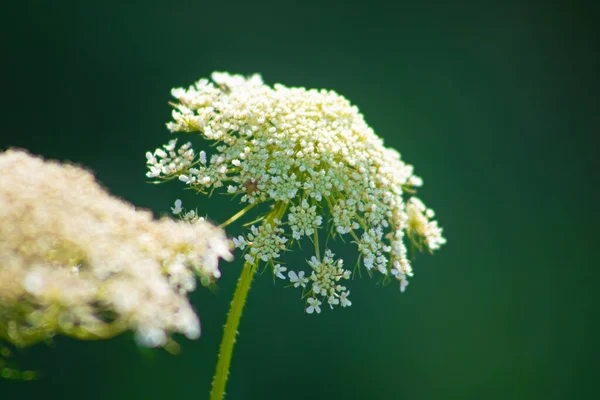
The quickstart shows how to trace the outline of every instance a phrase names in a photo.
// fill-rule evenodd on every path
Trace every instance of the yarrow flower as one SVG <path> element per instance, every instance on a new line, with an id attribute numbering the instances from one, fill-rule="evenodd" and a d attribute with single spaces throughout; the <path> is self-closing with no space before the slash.
<path id="1" fill-rule="evenodd" d="M 274 275 L 281 278 L 281 264 L 275 261 L 282 253 L 304 240 L 312 241 L 315 255 L 309 259 L 307 272 L 290 270 L 287 277 L 292 286 L 309 290 L 306 313 L 320 313 L 320 304 L 350 306 L 349 290 L 338 282 L 350 278 L 350 273 L 328 248 L 323 248 L 324 238 L 342 238 L 355 244 L 358 251 L 358 261 L 370 274 L 380 273 L 384 280 L 397 279 L 403 292 L 412 273 L 407 240 L 417 249 L 436 250 L 446 242 L 431 210 L 412 195 L 423 180 L 413 173 L 413 166 L 403 162 L 398 152 L 384 146 L 383 142 L 366 123 L 358 108 L 333 91 L 265 85 L 258 74 L 247 78 L 222 72 L 214 72 L 211 80 L 202 79 L 186 89 L 172 89 L 174 99 L 173 121 L 166 125 L 171 132 L 196 132 L 213 144 L 212 153 L 194 151 L 189 142 L 178 148 L 176 138 L 160 149 L 147 153 L 148 177 L 163 180 L 178 179 L 191 188 L 203 193 L 218 191 L 239 197 L 243 208 L 227 222 L 235 221 L 257 205 L 266 204 L 271 207 L 259 225 L 252 225 L 250 231 L 234 239 L 235 246 L 245 252 L 245 260 L 251 264 L 263 263 L 273 268 Z"/>
<path id="2" fill-rule="evenodd" d="M 195 223 L 177 222 L 167 218 L 154 220 L 150 212 L 137 210 L 132 206 L 110 195 L 97 184 L 91 174 L 79 167 L 44 161 L 23 151 L 10 150 L 0 154 L 0 290 L 0 338 L 19 346 L 29 345 L 60 334 L 83 339 L 108 338 L 127 330 L 133 330 L 140 345 L 155 347 L 165 345 L 172 333 L 183 333 L 189 338 L 197 338 L 200 333 L 199 321 L 186 296 L 196 285 L 196 274 L 205 284 L 220 277 L 218 259 L 231 259 L 228 241 L 221 230 L 199 219 Z M 181 212 L 181 202 L 176 202 L 174 212 Z"/>

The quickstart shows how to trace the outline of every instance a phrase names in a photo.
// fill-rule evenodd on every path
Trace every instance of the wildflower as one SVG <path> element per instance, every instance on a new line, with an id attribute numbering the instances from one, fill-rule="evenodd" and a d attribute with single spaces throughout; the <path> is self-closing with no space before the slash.
<path id="1" fill-rule="evenodd" d="M 299 239 L 304 235 L 309 236 L 313 234 L 315 229 L 322 224 L 322 216 L 316 214 L 316 205 L 310 206 L 307 200 L 304 198 L 299 206 L 291 206 L 288 215 L 289 224 L 292 230 L 292 235 L 294 239 Z"/>
<path id="2" fill-rule="evenodd" d="M 349 279 L 351 275 L 350 271 L 343 268 L 343 259 L 334 260 L 334 255 L 330 250 L 326 250 L 324 258 L 320 262 L 314 255 L 308 262 L 313 270 L 309 278 L 312 282 L 311 289 L 312 296 L 316 298 L 320 297 L 327 301 L 331 309 L 335 305 L 340 304 L 340 299 L 346 288 L 338 283 L 341 279 Z M 346 298 L 349 294 L 349 291 L 345 296 Z"/>
<path id="3" fill-rule="evenodd" d="M 181 213 L 182 211 L 182 201 L 179 199 L 178 198 L 175 202 L 175 207 L 172 207 L 171 209 L 173 214 L 177 215 Z"/>
<path id="4" fill-rule="evenodd" d="M 413 197 L 409 200 L 407 208 L 408 220 L 407 232 L 417 237 L 417 241 L 422 241 L 426 247 L 432 251 L 438 249 L 442 245 L 446 243 L 446 239 L 441 236 L 443 230 L 437 226 L 437 221 L 430 221 L 430 219 L 434 217 L 435 214 L 433 210 L 427 208 L 420 199 Z"/>
<path id="5" fill-rule="evenodd" d="M 406 278 L 406 274 L 399 271 L 399 270 L 394 269 L 393 268 L 392 273 L 400 283 L 400 291 L 403 292 L 405 291 L 406 287 L 409 283 L 407 279 Z"/>
<path id="6" fill-rule="evenodd" d="M 397 151 L 385 147 L 382 141 L 366 123 L 362 114 L 346 99 L 333 91 L 286 87 L 280 84 L 266 86 L 258 74 L 247 78 L 222 72 L 214 72 L 211 81 L 203 78 L 187 89 L 179 88 L 171 90 L 176 102 L 168 127 L 171 132 L 196 132 L 213 144 L 212 154 L 196 154 L 188 143 L 177 150 L 176 139 L 147 155 L 148 177 L 167 180 L 177 178 L 191 188 L 203 193 L 218 191 L 238 197 L 243 208 L 229 220 L 234 221 L 259 204 L 270 204 L 271 210 L 260 218 L 261 224 L 251 226 L 250 231 L 234 240 L 236 247 L 246 251 L 245 258 L 249 264 L 266 263 L 279 278 L 273 261 L 300 241 L 312 241 L 315 256 L 309 259 L 307 272 L 288 271 L 289 282 L 310 292 L 312 310 L 317 310 L 313 303 L 326 301 L 332 309 L 335 305 L 350 306 L 349 291 L 337 281 L 350 278 L 350 271 L 343 269 L 343 260 L 333 260 L 333 254 L 326 248 L 321 250 L 322 237 L 341 238 L 354 244 L 358 251 L 358 261 L 370 274 L 381 274 L 384 281 L 399 279 L 403 292 L 412 273 L 407 242 L 411 242 L 416 249 L 437 250 L 446 241 L 432 211 L 412 195 L 424 181 L 413 173 L 413 166 L 405 163 Z"/>
<path id="7" fill-rule="evenodd" d="M 297 273 L 294 271 L 289 271 L 288 276 L 290 281 L 296 288 L 300 286 L 305 287 L 309 280 L 307 280 L 309 279 L 304 277 L 305 273 L 304 271 L 299 271 L 301 272 Z"/>
<path id="8" fill-rule="evenodd" d="M 0 153 L 0 286 L 0 338 L 19 346 L 32 344 L 57 334 L 85 339 L 110 337 L 132 329 L 139 344 L 152 347 L 164 345 L 172 333 L 181 333 L 192 339 L 200 335 L 199 320 L 185 295 L 196 288 L 196 274 L 204 281 L 216 280 L 220 275 L 218 258 L 231 259 L 229 244 L 222 231 L 201 220 L 191 223 L 174 221 L 167 218 L 154 221 L 150 212 L 137 210 L 132 206 L 110 195 L 97 184 L 91 174 L 79 167 L 44 161 L 17 149 Z M 182 211 L 179 199 L 172 211 L 177 214 Z"/>
<path id="9" fill-rule="evenodd" d="M 286 279 L 284 275 L 283 274 L 287 269 L 286 267 L 282 266 L 279 264 L 275 264 L 273 267 L 273 274 L 277 277 L 284 280 Z"/>
<path id="10" fill-rule="evenodd" d="M 307 314 L 311 314 L 316 311 L 318 315 L 321 311 L 320 307 L 319 307 L 322 303 L 318 300 L 315 298 L 309 298 L 307 301 L 309 305 L 306 310 Z"/>
<path id="11" fill-rule="evenodd" d="M 234 247 L 238 248 L 242 250 L 246 247 L 247 243 L 244 237 L 240 235 L 238 238 L 233 238 L 234 246 Z"/>
<path id="12" fill-rule="evenodd" d="M 255 257 L 265 262 L 280 257 L 280 251 L 285 249 L 285 243 L 289 240 L 285 237 L 279 234 L 285 233 L 283 229 L 279 227 L 279 222 L 276 218 L 272 224 L 268 223 L 262 225 L 258 228 L 252 225 L 250 234 L 248 234 L 248 239 L 253 243 L 250 247 L 250 254 L 253 258 Z"/>
<path id="13" fill-rule="evenodd" d="M 341 293 L 340 298 L 340 302 L 343 308 L 351 305 L 352 304 L 351 301 L 348 300 L 348 297 L 350 293 L 350 291 L 345 292 Z"/>

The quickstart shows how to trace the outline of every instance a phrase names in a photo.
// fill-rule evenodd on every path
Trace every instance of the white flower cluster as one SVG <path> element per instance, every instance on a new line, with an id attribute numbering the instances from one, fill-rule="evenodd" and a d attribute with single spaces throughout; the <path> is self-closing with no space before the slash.
<path id="1" fill-rule="evenodd" d="M 167 124 L 171 132 L 200 132 L 202 137 L 214 143 L 214 154 L 208 155 L 203 152 L 193 161 L 187 158 L 192 151 L 188 145 L 176 151 L 172 140 L 165 148 L 148 154 L 148 176 L 161 179 L 178 178 L 197 191 L 206 192 L 225 186 L 227 193 L 240 195 L 240 201 L 251 206 L 260 203 L 272 204 L 273 216 L 284 222 L 275 223 L 267 217 L 262 228 L 252 227 L 252 233 L 234 240 L 238 248 L 247 250 L 246 259 L 250 262 L 261 260 L 274 266 L 272 259 L 293 242 L 283 240 L 286 236 L 298 240 L 308 235 L 318 250 L 318 230 L 325 228 L 326 233 L 333 236 L 347 236 L 357 245 L 362 263 L 369 272 L 377 271 L 387 278 L 394 277 L 400 281 L 402 291 L 407 285 L 407 277 L 412 275 L 405 238 L 433 251 L 446 242 L 436 222 L 429 219 L 434 215 L 415 197 L 405 201 L 423 181 L 413 174 L 413 166 L 403 163 L 397 151 L 384 147 L 383 142 L 366 123 L 358 108 L 333 91 L 286 87 L 282 85 L 266 86 L 258 75 L 247 78 L 222 72 L 212 74 L 212 82 L 203 78 L 187 89 L 173 89 L 172 94 L 178 101 L 173 112 L 174 121 Z M 336 299 L 345 304 L 340 293 L 328 294 L 326 300 L 332 306 Z M 302 285 L 301 271 L 290 276 L 291 283 Z M 319 300 L 311 296 L 309 310 L 318 312 Z"/>
<path id="2" fill-rule="evenodd" d="M 285 250 L 288 239 L 280 234 L 284 234 L 284 231 L 280 226 L 279 228 L 280 222 L 276 219 L 271 223 L 262 224 L 258 229 L 253 224 L 251 227 L 251 232 L 247 236 L 249 241 L 252 245 L 245 257 L 248 262 L 253 263 L 258 259 L 267 262 L 280 256 L 280 251 Z"/>
<path id="3" fill-rule="evenodd" d="M 168 144 L 163 146 L 165 149 L 157 149 L 153 154 L 149 152 L 146 155 L 147 159 L 147 163 L 151 166 L 147 176 L 151 178 L 175 173 L 178 171 L 185 169 L 191 169 L 190 173 L 193 173 L 194 169 L 190 167 L 196 156 L 193 149 L 191 149 L 191 143 L 187 143 L 185 144 L 175 151 L 177 140 L 171 140 Z M 184 179 L 185 175 L 180 175 L 180 179 L 187 183 L 192 183 L 191 178 Z"/>
<path id="4" fill-rule="evenodd" d="M 307 200 L 304 198 L 299 206 L 291 206 L 288 215 L 288 219 L 289 225 L 292 230 L 292 234 L 293 238 L 299 240 L 304 235 L 308 236 L 313 235 L 314 231 L 322 224 L 322 216 L 317 215 L 316 205 L 310 206 Z"/>
<path id="5" fill-rule="evenodd" d="M 191 339 L 200 335 L 199 321 L 186 296 L 196 285 L 196 275 L 206 282 L 220 277 L 218 258 L 231 258 L 228 240 L 222 231 L 203 221 L 194 223 L 178 222 L 166 218 L 156 221 L 150 212 L 137 210 L 132 206 L 111 196 L 96 183 L 92 175 L 79 167 L 44 161 L 22 151 L 10 150 L 0 154 L 0 279 L 0 339 L 22 346 L 42 341 L 56 334 L 62 334 L 81 339 L 108 338 L 127 330 L 134 330 L 139 343 L 148 346 L 160 346 L 165 344 L 171 333 L 182 333 Z"/>
<path id="6" fill-rule="evenodd" d="M 202 217 L 198 216 L 197 211 L 194 210 L 186 211 L 182 208 L 182 201 L 179 199 L 177 199 L 174 204 L 174 207 L 171 207 L 172 213 L 177 216 L 183 221 L 193 224 L 199 222 L 203 222 L 206 220 Z"/>
<path id="7" fill-rule="evenodd" d="M 430 221 L 435 215 L 433 210 L 426 207 L 421 200 L 415 197 L 409 199 L 407 206 L 408 221 L 407 232 L 414 237 L 417 243 L 422 242 L 425 247 L 432 251 L 440 248 L 446 241 L 442 236 L 442 229 L 438 226 L 437 221 Z"/>
<path id="8" fill-rule="evenodd" d="M 308 263 L 312 270 L 310 277 L 305 277 L 305 272 L 301 271 L 297 273 L 291 270 L 288 275 L 290 281 L 295 288 L 299 287 L 306 288 L 309 283 L 312 283 L 307 295 L 310 296 L 307 300 L 308 306 L 305 311 L 310 314 L 314 312 L 321 313 L 320 305 L 325 301 L 329 304 L 330 308 L 339 305 L 346 307 L 352 304 L 348 297 L 350 293 L 345 286 L 338 283 L 341 279 L 350 279 L 351 275 L 351 271 L 343 269 L 343 259 L 334 260 L 334 255 L 330 250 L 326 250 L 323 260 L 319 260 L 316 256 L 312 256 Z"/>
<path id="9" fill-rule="evenodd" d="M 334 260 L 334 255 L 330 250 L 326 250 L 325 255 L 322 261 L 318 260 L 314 255 L 308 263 L 312 268 L 312 273 L 309 278 L 312 282 L 311 289 L 311 297 L 309 300 L 309 306 L 306 311 L 311 314 L 313 310 L 320 314 L 319 305 L 323 303 L 318 299 L 326 300 L 332 309 L 334 305 L 341 304 L 342 307 L 350 306 L 351 302 L 347 299 L 350 293 L 345 286 L 340 285 L 338 282 L 342 279 L 350 279 L 351 275 L 351 271 L 343 269 L 343 259 Z"/>

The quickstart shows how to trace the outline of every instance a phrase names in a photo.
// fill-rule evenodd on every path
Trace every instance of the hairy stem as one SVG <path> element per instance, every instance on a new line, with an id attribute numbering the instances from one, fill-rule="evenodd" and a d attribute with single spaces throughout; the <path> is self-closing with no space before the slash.
<path id="1" fill-rule="evenodd" d="M 223 400 L 225 393 L 225 389 L 229 373 L 232 355 L 238 328 L 242 313 L 252 280 L 258 266 L 259 260 L 245 263 L 237 284 L 234 295 L 227 318 L 223 336 L 220 347 L 217 365 L 210 396 L 210 400 Z M 267 216 L 264 223 L 272 223 L 274 219 L 279 218 L 284 214 L 287 208 L 287 204 L 278 202 Z M 233 217 L 239 218 L 237 215 Z M 247 211 L 246 209 L 241 211 Z"/>
<path id="2" fill-rule="evenodd" d="M 210 400 L 221 400 L 224 398 L 225 388 L 227 382 L 233 349 L 241 316 L 254 274 L 257 268 L 257 262 L 250 263 L 246 262 L 244 266 L 236 287 L 235 293 L 229 311 L 219 352 L 218 361 L 213 382 L 212 390 L 210 396 Z"/>

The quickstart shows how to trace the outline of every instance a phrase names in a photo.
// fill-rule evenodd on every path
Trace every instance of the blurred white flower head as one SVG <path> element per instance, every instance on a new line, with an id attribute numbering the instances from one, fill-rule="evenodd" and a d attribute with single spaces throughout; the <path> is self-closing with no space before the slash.
<path id="1" fill-rule="evenodd" d="M 325 245 L 325 239 L 340 238 L 354 243 L 358 250 L 358 261 L 368 272 L 381 274 L 384 280 L 398 279 L 402 292 L 413 274 L 406 242 L 411 241 L 416 249 L 436 250 L 446 242 L 436 221 L 430 221 L 434 213 L 412 195 L 423 179 L 413 174 L 413 166 L 403 162 L 398 152 L 384 146 L 383 142 L 366 123 L 358 108 L 333 91 L 265 85 L 258 74 L 248 78 L 223 72 L 214 72 L 211 80 L 201 79 L 188 89 L 174 88 L 171 94 L 179 101 L 174 105 L 173 120 L 166 125 L 171 132 L 197 132 L 214 145 L 209 155 L 206 151 L 195 152 L 189 142 L 178 148 L 176 138 L 160 149 L 147 153 L 149 178 L 178 179 L 199 192 L 212 194 L 215 189 L 238 197 L 244 208 L 231 219 L 236 219 L 261 203 L 271 207 L 245 234 L 234 239 L 235 246 L 244 252 L 248 263 L 263 263 L 271 267 L 275 276 L 283 276 L 280 255 L 302 241 L 312 240 L 315 255 L 307 262 L 307 271 L 288 270 L 289 282 L 295 287 L 302 287 L 308 313 L 321 313 L 320 305 L 326 302 L 330 306 L 350 306 L 349 291 L 337 281 L 350 278 L 350 273 Z"/>
<path id="2" fill-rule="evenodd" d="M 22 347 L 59 334 L 84 339 L 108 338 L 127 330 L 133 330 L 140 345 L 163 346 L 172 333 L 181 333 L 192 339 L 200 335 L 199 320 L 185 295 L 196 288 L 196 275 L 206 283 L 219 277 L 218 259 L 231 259 L 228 241 L 221 230 L 201 220 L 194 223 L 176 222 L 167 218 L 154 220 L 150 212 L 137 210 L 131 205 L 111 196 L 96 183 L 92 175 L 79 167 L 45 161 L 17 149 L 0 153 L 0 281 L 0 338 Z"/>

